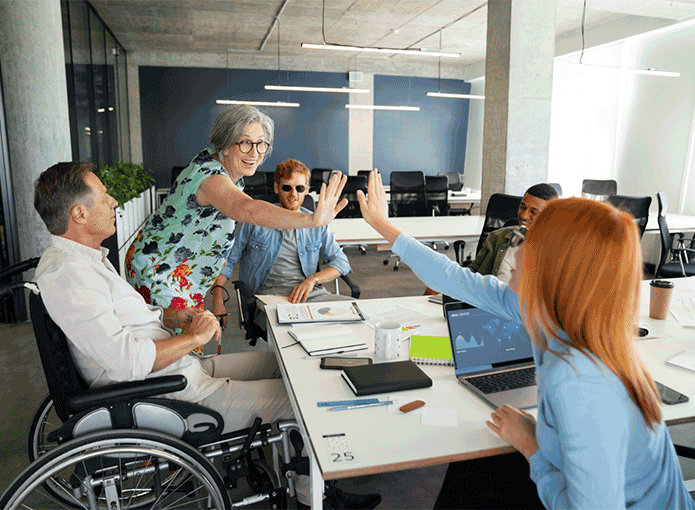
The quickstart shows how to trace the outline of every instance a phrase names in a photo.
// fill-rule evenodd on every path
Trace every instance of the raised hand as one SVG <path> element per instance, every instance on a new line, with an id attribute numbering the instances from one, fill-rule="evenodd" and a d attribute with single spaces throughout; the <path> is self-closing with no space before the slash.
<path id="1" fill-rule="evenodd" d="M 331 178 L 327 186 L 323 183 L 320 190 L 318 202 L 315 210 L 313 214 L 314 222 L 315 226 L 325 225 L 334 219 L 339 212 L 349 203 L 345 198 L 339 201 L 341 194 L 347 180 L 347 176 L 338 171 Z"/>
<path id="2" fill-rule="evenodd" d="M 357 191 L 358 198 L 361 212 L 363 217 L 367 223 L 373 226 L 376 222 L 388 219 L 388 202 L 379 173 L 375 168 L 370 173 L 368 179 L 367 196 L 360 190 Z"/>

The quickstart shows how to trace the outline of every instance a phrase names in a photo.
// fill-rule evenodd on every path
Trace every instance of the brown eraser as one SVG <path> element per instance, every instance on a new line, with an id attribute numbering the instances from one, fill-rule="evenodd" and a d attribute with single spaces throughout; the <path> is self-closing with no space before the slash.
<path id="1" fill-rule="evenodd" d="M 416 400 L 411 402 L 400 407 L 399 410 L 404 413 L 406 413 L 421 407 L 425 405 L 425 402 L 421 400 Z"/>

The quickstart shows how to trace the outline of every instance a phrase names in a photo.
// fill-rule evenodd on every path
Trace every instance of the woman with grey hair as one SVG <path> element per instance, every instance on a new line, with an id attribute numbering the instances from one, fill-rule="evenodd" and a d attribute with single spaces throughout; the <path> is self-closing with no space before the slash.
<path id="1" fill-rule="evenodd" d="M 287 210 L 252 198 L 243 193 L 243 177 L 253 175 L 272 149 L 274 124 L 271 118 L 252 106 L 242 105 L 225 110 L 214 120 L 210 140 L 213 148 L 201 151 L 180 174 L 171 188 L 169 196 L 148 220 L 126 253 L 126 277 L 148 304 L 169 308 L 203 307 L 203 297 L 213 284 L 225 261 L 225 255 L 232 246 L 235 220 L 276 229 L 317 227 L 329 223 L 348 202 L 344 199 L 338 202 L 346 177 L 334 176 L 327 187 L 323 185 L 315 212 L 311 215 Z"/>

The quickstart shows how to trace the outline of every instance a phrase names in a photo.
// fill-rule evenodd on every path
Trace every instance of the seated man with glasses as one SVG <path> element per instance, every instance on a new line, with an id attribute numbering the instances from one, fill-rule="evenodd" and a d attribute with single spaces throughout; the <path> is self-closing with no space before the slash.
<path id="1" fill-rule="evenodd" d="M 468 267 L 472 271 L 485 275 L 490 274 L 494 275 L 505 283 L 509 283 L 512 272 L 515 268 L 515 259 L 514 255 L 520 243 L 517 237 L 516 242 L 512 242 L 516 232 L 525 232 L 533 220 L 545 206 L 549 200 L 558 198 L 558 193 L 554 187 L 545 183 L 541 183 L 532 186 L 526 190 L 518 209 L 518 220 L 519 226 L 505 227 L 494 231 L 489 234 L 477 256 Z"/>
<path id="2" fill-rule="evenodd" d="M 224 319 L 225 309 L 223 300 L 224 286 L 233 273 L 235 264 L 239 262 L 239 277 L 249 297 L 259 294 L 266 294 L 282 296 L 292 303 L 349 299 L 351 298 L 330 293 L 323 285 L 351 272 L 347 257 L 335 241 L 333 235 L 327 226 L 309 228 L 280 230 L 243 223 L 237 223 L 234 235 L 234 243 L 227 256 L 227 263 L 216 280 L 213 289 L 213 312 Z M 274 188 L 279 200 L 280 207 L 293 211 L 299 211 L 310 214 L 302 205 L 309 190 L 310 170 L 300 161 L 291 159 L 278 164 L 274 176 Z M 320 256 L 326 267 L 317 272 Z"/>

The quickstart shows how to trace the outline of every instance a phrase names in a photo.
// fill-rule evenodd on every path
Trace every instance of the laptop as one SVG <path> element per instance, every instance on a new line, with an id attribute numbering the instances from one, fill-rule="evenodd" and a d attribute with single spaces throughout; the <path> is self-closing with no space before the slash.
<path id="1" fill-rule="evenodd" d="M 521 323 L 510 321 L 462 302 L 445 303 L 444 308 L 454 361 L 456 376 L 461 383 L 495 408 L 508 404 L 520 409 L 537 406 L 537 386 L 535 380 L 535 364 L 532 353 L 531 342 Z"/>

